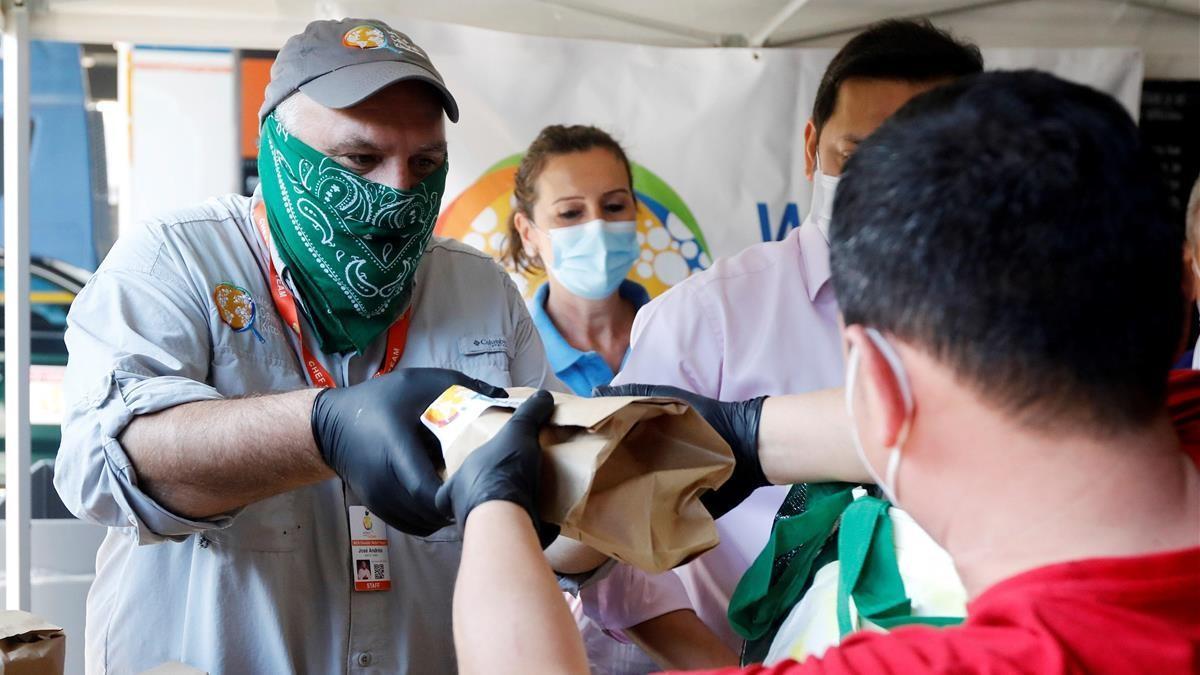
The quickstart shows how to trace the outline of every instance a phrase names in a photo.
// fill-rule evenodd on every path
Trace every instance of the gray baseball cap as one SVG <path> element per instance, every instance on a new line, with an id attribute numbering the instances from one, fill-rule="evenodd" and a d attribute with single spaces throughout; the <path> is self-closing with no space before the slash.
<path id="1" fill-rule="evenodd" d="M 451 122 L 457 122 L 459 115 L 457 104 L 425 52 L 406 35 L 393 29 L 381 21 L 368 19 L 316 20 L 308 24 L 303 33 L 290 37 L 277 55 L 271 69 L 271 79 L 265 90 L 265 100 L 259 112 L 259 124 L 282 101 L 298 90 L 324 106 L 337 109 L 353 106 L 394 83 L 410 80 L 423 81 L 433 86 L 443 96 L 443 107 Z"/>

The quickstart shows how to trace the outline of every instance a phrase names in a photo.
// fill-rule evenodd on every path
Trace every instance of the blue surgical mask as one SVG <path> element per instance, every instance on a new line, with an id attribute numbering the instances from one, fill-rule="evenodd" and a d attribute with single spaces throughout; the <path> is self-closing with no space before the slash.
<path id="1" fill-rule="evenodd" d="M 816 156 L 813 183 L 813 189 L 810 210 L 810 216 L 827 242 L 829 241 L 829 230 L 834 200 L 840 176 L 829 176 L 822 172 L 819 152 Z"/>
<path id="2" fill-rule="evenodd" d="M 548 229 L 552 245 L 553 261 L 550 269 L 555 278 L 570 292 L 580 297 L 593 300 L 603 299 L 615 292 L 638 258 L 640 250 L 634 221 L 608 221 L 598 219 L 579 225 Z"/>
<path id="3" fill-rule="evenodd" d="M 856 347 L 852 347 L 848 358 L 845 390 L 847 411 L 851 420 L 851 428 L 854 445 L 859 459 L 872 479 L 882 490 L 887 498 L 893 505 L 900 507 L 897 488 L 897 479 L 902 457 L 903 446 L 907 439 L 914 410 L 914 404 L 911 386 L 902 362 L 894 348 L 880 332 L 873 328 L 866 328 L 866 335 L 876 346 L 885 359 L 897 380 L 905 406 L 905 418 L 894 445 L 888 449 L 888 458 L 884 476 L 879 475 L 869 460 L 859 438 L 853 405 L 854 389 L 860 367 L 861 354 Z"/>

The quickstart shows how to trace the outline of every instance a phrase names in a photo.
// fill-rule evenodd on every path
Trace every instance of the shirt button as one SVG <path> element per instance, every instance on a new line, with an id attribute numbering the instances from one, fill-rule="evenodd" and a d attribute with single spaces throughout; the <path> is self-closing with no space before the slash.
<path id="1" fill-rule="evenodd" d="M 371 665 L 372 661 L 372 656 L 369 652 L 365 652 L 359 654 L 357 658 L 357 662 L 359 666 L 364 667 Z"/>

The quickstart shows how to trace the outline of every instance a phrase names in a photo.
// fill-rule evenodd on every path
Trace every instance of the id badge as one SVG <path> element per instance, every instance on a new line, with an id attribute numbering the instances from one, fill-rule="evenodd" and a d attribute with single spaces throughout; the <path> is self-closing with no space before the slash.
<path id="1" fill-rule="evenodd" d="M 391 583 L 388 553 L 387 526 L 364 506 L 349 506 L 349 524 L 351 539 L 351 553 L 352 577 L 354 581 L 354 590 L 359 592 L 391 590 Z"/>

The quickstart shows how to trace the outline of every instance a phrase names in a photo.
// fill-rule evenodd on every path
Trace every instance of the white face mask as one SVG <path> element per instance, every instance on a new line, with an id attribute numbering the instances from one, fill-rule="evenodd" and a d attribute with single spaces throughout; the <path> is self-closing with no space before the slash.
<path id="1" fill-rule="evenodd" d="M 822 173 L 819 152 L 816 156 L 813 183 L 813 190 L 809 216 L 814 220 L 827 243 L 829 242 L 829 230 L 831 219 L 834 199 L 840 176 L 830 176 Z"/>
<path id="2" fill-rule="evenodd" d="M 880 487 L 889 501 L 895 506 L 900 507 L 897 490 L 897 476 L 901 461 L 902 448 L 909 432 L 914 407 L 910 384 L 905 370 L 899 356 L 885 338 L 875 328 L 867 328 L 866 333 L 868 337 L 882 353 L 897 380 L 905 404 L 905 418 L 894 445 L 888 449 L 889 453 L 884 477 L 878 474 L 869 460 L 859 437 L 853 408 L 854 388 L 858 373 L 861 358 L 861 354 L 856 346 L 851 348 L 847 364 L 846 399 L 847 410 L 852 422 L 852 435 L 858 457 L 875 483 Z"/>
<path id="3" fill-rule="evenodd" d="M 608 221 L 597 219 L 583 224 L 549 229 L 553 258 L 550 271 L 567 290 L 580 297 L 593 300 L 605 299 L 616 291 L 638 258 L 640 252 L 635 221 Z"/>

